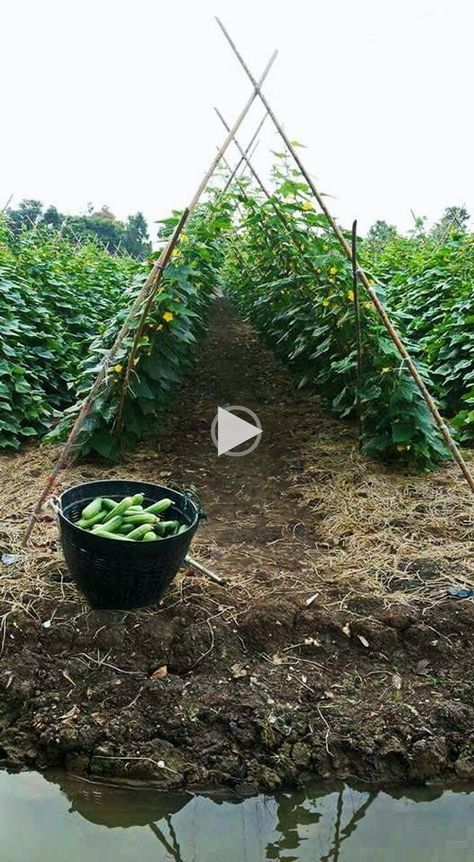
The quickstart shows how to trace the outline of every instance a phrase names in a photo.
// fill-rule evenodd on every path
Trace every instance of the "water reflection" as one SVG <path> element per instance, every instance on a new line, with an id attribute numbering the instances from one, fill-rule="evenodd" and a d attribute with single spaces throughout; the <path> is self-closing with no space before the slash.
<path id="1" fill-rule="evenodd" d="M 160 794 L 151 790 L 116 788 L 75 780 L 63 774 L 24 773 L 12 776 L 0 772 L 0 839 L 3 850 L 2 857 L 11 862 L 22 862 L 27 858 L 33 862 L 80 862 L 87 854 L 87 862 L 105 862 L 139 858 L 144 862 L 202 862 L 271 862 L 355 862 L 368 859 L 395 862 L 403 853 L 405 860 L 465 862 L 470 859 L 474 830 L 472 826 L 472 796 L 465 790 L 456 792 L 435 787 L 405 789 L 388 793 L 361 786 L 334 784 L 306 791 L 242 799 L 204 795 Z"/>

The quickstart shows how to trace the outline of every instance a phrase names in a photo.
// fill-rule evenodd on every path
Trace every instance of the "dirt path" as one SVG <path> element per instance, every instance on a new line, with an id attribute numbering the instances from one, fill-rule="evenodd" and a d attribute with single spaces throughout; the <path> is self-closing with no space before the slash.
<path id="1" fill-rule="evenodd" d="M 87 464 L 69 470 L 62 487 L 88 478 L 121 476 L 196 486 L 210 518 L 196 537 L 192 553 L 229 580 L 222 588 L 184 569 L 159 607 L 128 613 L 89 611 L 69 580 L 58 548 L 56 526 L 47 513 L 35 534 L 34 546 L 14 567 L 0 567 L 2 656 L 0 670 L 0 748 L 8 765 L 65 765 L 76 773 L 152 780 L 165 787 L 227 785 L 244 792 L 298 782 L 309 776 L 351 776 L 390 783 L 474 777 L 474 749 L 469 740 L 474 721 L 473 663 L 474 603 L 446 598 L 447 590 L 474 582 L 474 507 L 453 466 L 425 478 L 396 474 L 357 453 L 355 429 L 335 422 L 310 395 L 295 392 L 294 382 L 225 304 L 218 306 L 212 329 L 178 403 L 154 441 L 114 468 Z M 0 457 L 3 517 L 0 523 L 0 553 L 13 548 L 55 453 L 33 448 L 18 455 Z M 241 404 L 256 410 L 265 431 L 255 453 L 243 458 L 218 457 L 208 432 L 218 404 Z"/>

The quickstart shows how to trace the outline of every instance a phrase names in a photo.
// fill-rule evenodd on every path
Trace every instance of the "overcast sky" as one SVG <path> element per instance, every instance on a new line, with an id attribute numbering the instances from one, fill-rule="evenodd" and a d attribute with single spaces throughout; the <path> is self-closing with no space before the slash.
<path id="1" fill-rule="evenodd" d="M 215 13 L 223 19 L 257 77 L 275 46 L 281 51 L 264 89 L 291 138 L 305 143 L 304 160 L 324 192 L 332 195 L 332 209 L 346 226 L 357 216 L 362 231 L 378 218 L 384 218 L 405 230 L 412 225 L 411 211 L 435 220 L 448 204 L 465 204 L 474 215 L 473 146 L 472 125 L 474 4 L 469 0 L 203 0 L 166 3 L 155 0 L 8 0 L 2 6 L 0 38 L 3 131 L 1 136 L 0 209 L 12 192 L 16 203 L 24 197 L 38 198 L 67 212 L 83 211 L 90 200 L 97 208 L 106 202 L 119 218 L 140 209 L 151 222 L 188 202 L 224 135 L 212 108 L 215 103 L 232 122 L 251 92 L 249 83 L 212 18 Z M 282 148 L 268 122 L 255 158 L 262 171 L 269 173 L 269 148 Z M 251 136 L 263 109 L 257 103 L 240 134 L 243 143 Z"/>

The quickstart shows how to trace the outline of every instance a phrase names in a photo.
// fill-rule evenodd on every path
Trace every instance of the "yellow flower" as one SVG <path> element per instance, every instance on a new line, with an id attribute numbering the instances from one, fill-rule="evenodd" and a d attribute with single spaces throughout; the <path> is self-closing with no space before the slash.
<path id="1" fill-rule="evenodd" d="M 380 372 L 384 374 L 390 372 L 390 367 L 383 367 Z"/>
<path id="2" fill-rule="evenodd" d="M 174 318 L 174 314 L 171 312 L 170 311 L 166 311 L 162 316 L 163 320 L 168 323 L 169 322 L 171 322 Z"/>
<path id="3" fill-rule="evenodd" d="M 347 294 L 347 297 L 350 301 L 354 301 L 354 294 L 353 290 L 349 290 Z"/>
<path id="4" fill-rule="evenodd" d="M 302 209 L 305 211 L 309 211 L 314 209 L 312 203 L 308 201 L 303 201 L 302 205 Z"/>
<path id="5" fill-rule="evenodd" d="M 124 367 L 120 364 L 116 364 L 113 370 L 118 374 L 122 372 L 123 368 Z"/>
<path id="6" fill-rule="evenodd" d="M 330 304 L 329 299 L 325 299 L 322 301 L 322 305 L 325 307 L 328 307 Z"/>
<path id="7" fill-rule="evenodd" d="M 333 266 L 333 267 L 330 268 L 330 275 L 335 275 L 337 272 L 337 268 Z"/>
<path id="8" fill-rule="evenodd" d="M 372 303 L 369 301 L 367 301 L 363 303 L 363 304 L 366 309 L 371 309 L 372 307 Z"/>

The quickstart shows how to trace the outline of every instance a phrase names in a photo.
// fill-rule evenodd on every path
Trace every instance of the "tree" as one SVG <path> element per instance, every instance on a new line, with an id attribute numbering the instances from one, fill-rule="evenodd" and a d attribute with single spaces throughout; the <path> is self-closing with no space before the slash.
<path id="1" fill-rule="evenodd" d="M 45 210 L 40 223 L 49 225 L 55 228 L 59 228 L 65 217 L 64 215 L 59 212 L 55 206 L 51 205 Z"/>
<path id="2" fill-rule="evenodd" d="M 435 224 L 432 233 L 435 238 L 441 239 L 451 233 L 455 234 L 466 233 L 467 229 L 467 224 L 470 218 L 470 215 L 464 206 L 450 206 L 445 208 L 444 212 L 439 222 Z"/>
<path id="3" fill-rule="evenodd" d="M 151 251 L 151 245 L 149 241 L 148 227 L 142 212 L 138 212 L 134 215 L 129 215 L 126 224 L 124 234 L 124 245 L 131 256 L 140 259 L 148 255 Z"/>
<path id="4" fill-rule="evenodd" d="M 9 208 L 6 213 L 8 224 L 15 235 L 22 229 L 30 229 L 37 225 L 58 229 L 62 226 L 63 233 L 70 236 L 73 240 L 85 241 L 96 238 L 112 253 L 120 252 L 142 260 L 151 253 L 151 248 L 146 220 L 141 212 L 128 216 L 126 223 L 118 220 L 106 203 L 97 211 L 90 202 L 87 206 L 87 214 L 66 216 L 57 210 L 52 204 L 45 209 L 39 200 L 27 199 L 20 202 L 16 209 Z"/>
<path id="5" fill-rule="evenodd" d="M 107 204 L 104 204 L 99 211 L 96 211 L 89 214 L 91 217 L 108 221 L 118 223 L 118 221 L 115 216 L 110 209 Z"/>
<path id="6" fill-rule="evenodd" d="M 41 218 L 43 210 L 43 205 L 40 201 L 33 199 L 23 199 L 16 209 L 9 208 L 6 213 L 11 229 L 16 233 L 23 228 L 32 228 Z"/>
<path id="7" fill-rule="evenodd" d="M 68 218 L 65 231 L 70 233 L 74 237 L 85 241 L 89 239 L 96 238 L 112 253 L 117 252 L 122 242 L 123 238 L 124 228 L 122 223 L 93 213 L 92 215 L 72 216 Z"/>
<path id="8" fill-rule="evenodd" d="M 397 238 L 397 230 L 395 226 L 388 223 L 384 220 L 377 220 L 370 228 L 367 235 L 367 240 L 375 246 L 382 248 L 391 240 Z"/>

